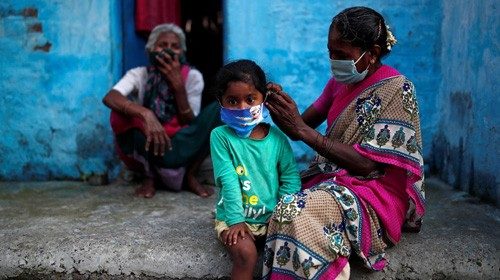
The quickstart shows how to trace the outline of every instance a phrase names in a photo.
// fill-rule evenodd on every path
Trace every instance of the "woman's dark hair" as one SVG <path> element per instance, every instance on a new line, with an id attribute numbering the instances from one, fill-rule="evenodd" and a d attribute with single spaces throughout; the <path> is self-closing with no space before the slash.
<path id="1" fill-rule="evenodd" d="M 342 11 L 333 18 L 330 27 L 330 32 L 335 28 L 339 33 L 341 38 L 345 41 L 356 47 L 359 47 L 364 50 L 367 50 L 375 44 L 381 46 L 381 57 L 389 53 L 391 49 L 387 47 L 387 38 L 388 34 L 385 21 L 381 14 L 370 8 L 366 7 L 351 7 Z"/>
<path id="2" fill-rule="evenodd" d="M 214 86 L 212 90 L 217 99 L 220 99 L 227 89 L 229 82 L 242 82 L 253 85 L 259 92 L 265 94 L 267 90 L 266 85 L 267 83 L 265 74 L 263 70 L 252 60 L 243 59 L 231 62 L 223 66 L 216 74 Z"/>

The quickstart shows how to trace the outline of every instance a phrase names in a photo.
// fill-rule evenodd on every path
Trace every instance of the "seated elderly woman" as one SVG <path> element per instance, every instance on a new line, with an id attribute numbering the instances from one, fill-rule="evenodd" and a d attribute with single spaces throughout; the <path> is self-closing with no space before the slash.
<path id="1" fill-rule="evenodd" d="M 317 152 L 317 156 L 306 171 L 302 173 L 302 191 L 292 195 L 285 195 L 278 204 L 271 219 L 264 253 L 265 257 L 263 275 L 265 279 L 348 279 L 350 274 L 349 257 L 356 254 L 369 269 L 380 270 L 385 266 L 385 248 L 400 241 L 402 229 L 419 230 L 421 218 L 425 212 L 423 182 L 423 165 L 419 113 L 413 83 L 395 69 L 381 63 L 381 57 L 389 53 L 396 41 L 381 15 L 372 9 L 364 7 L 354 7 L 345 10 L 335 16 L 330 26 L 327 45 L 333 74 L 319 98 L 300 116 L 292 99 L 284 93 L 279 85 L 273 84 L 268 87 L 276 92 L 268 97 L 267 104 L 275 123 L 292 139 L 303 141 Z M 324 136 L 314 129 L 326 119 L 328 128 Z"/>
<path id="2" fill-rule="evenodd" d="M 155 27 L 148 38 L 146 50 L 152 64 L 147 67 L 139 67 L 129 70 L 121 80 L 108 92 L 102 102 L 111 109 L 111 125 L 115 134 L 118 156 L 129 168 L 144 175 L 143 183 L 136 191 L 137 196 L 149 198 L 155 195 L 156 188 L 161 186 L 177 191 L 184 187 L 202 197 L 210 196 L 214 192 L 211 188 L 203 186 L 198 182 L 195 176 L 200 165 L 209 152 L 209 135 L 213 127 L 217 126 L 220 122 L 217 103 L 213 103 L 200 110 L 202 93 L 204 86 L 202 74 L 197 70 L 192 68 L 186 63 L 185 56 L 186 49 L 185 36 L 181 28 L 173 24 L 163 24 Z"/>

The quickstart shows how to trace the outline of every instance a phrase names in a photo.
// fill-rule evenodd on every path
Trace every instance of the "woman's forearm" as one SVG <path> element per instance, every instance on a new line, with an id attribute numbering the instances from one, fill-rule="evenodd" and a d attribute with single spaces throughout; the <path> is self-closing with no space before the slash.
<path id="1" fill-rule="evenodd" d="M 379 165 L 375 162 L 362 156 L 351 146 L 329 138 L 322 135 L 312 128 L 308 127 L 309 128 L 298 128 L 301 136 L 301 140 L 316 151 L 320 155 L 328 159 L 339 166 L 348 170 L 352 174 L 366 176 L 378 169 Z"/>
<path id="2" fill-rule="evenodd" d="M 178 119 L 181 124 L 187 124 L 191 122 L 194 118 L 194 114 L 191 108 L 187 98 L 187 93 L 183 84 L 179 85 L 173 86 L 173 90 L 175 95 L 175 99 L 177 110 Z"/>
<path id="3" fill-rule="evenodd" d="M 144 107 L 129 100 L 125 97 L 115 90 L 110 90 L 107 95 L 103 99 L 103 103 L 108 107 L 113 110 L 132 117 L 139 117 L 143 119 L 145 118 L 145 114 L 147 114 L 149 110 Z"/>

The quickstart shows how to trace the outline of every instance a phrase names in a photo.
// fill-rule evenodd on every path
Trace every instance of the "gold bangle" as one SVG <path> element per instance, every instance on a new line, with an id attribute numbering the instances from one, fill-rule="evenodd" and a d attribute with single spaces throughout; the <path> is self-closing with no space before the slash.
<path id="1" fill-rule="evenodd" d="M 313 148 L 317 150 L 319 149 L 320 145 L 321 144 L 317 142 L 320 142 L 317 140 L 320 140 L 321 135 L 322 136 L 318 131 L 314 141 L 314 146 Z"/>
<path id="2" fill-rule="evenodd" d="M 193 109 L 189 108 L 185 110 L 180 112 L 179 113 L 183 115 L 191 112 L 192 110 Z"/>

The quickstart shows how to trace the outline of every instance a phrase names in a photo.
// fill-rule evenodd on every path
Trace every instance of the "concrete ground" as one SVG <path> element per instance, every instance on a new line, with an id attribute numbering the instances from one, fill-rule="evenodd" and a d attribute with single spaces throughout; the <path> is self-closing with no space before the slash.
<path id="1" fill-rule="evenodd" d="M 210 279 L 227 278 L 230 272 L 231 262 L 227 253 L 216 239 L 213 229 L 212 212 L 215 198 L 202 199 L 189 192 L 174 193 L 160 190 L 153 199 L 143 199 L 132 196 L 136 185 L 122 182 L 101 186 L 94 186 L 81 182 L 0 182 L 0 279 Z M 498 208 L 483 204 L 463 193 L 452 191 L 449 186 L 435 179 L 428 179 L 427 184 L 428 212 L 421 234 L 405 233 L 400 244 L 388 250 L 387 255 L 389 264 L 385 271 L 374 273 L 368 272 L 358 263 L 353 263 L 351 279 L 500 279 L 499 248 L 500 213 Z"/>

